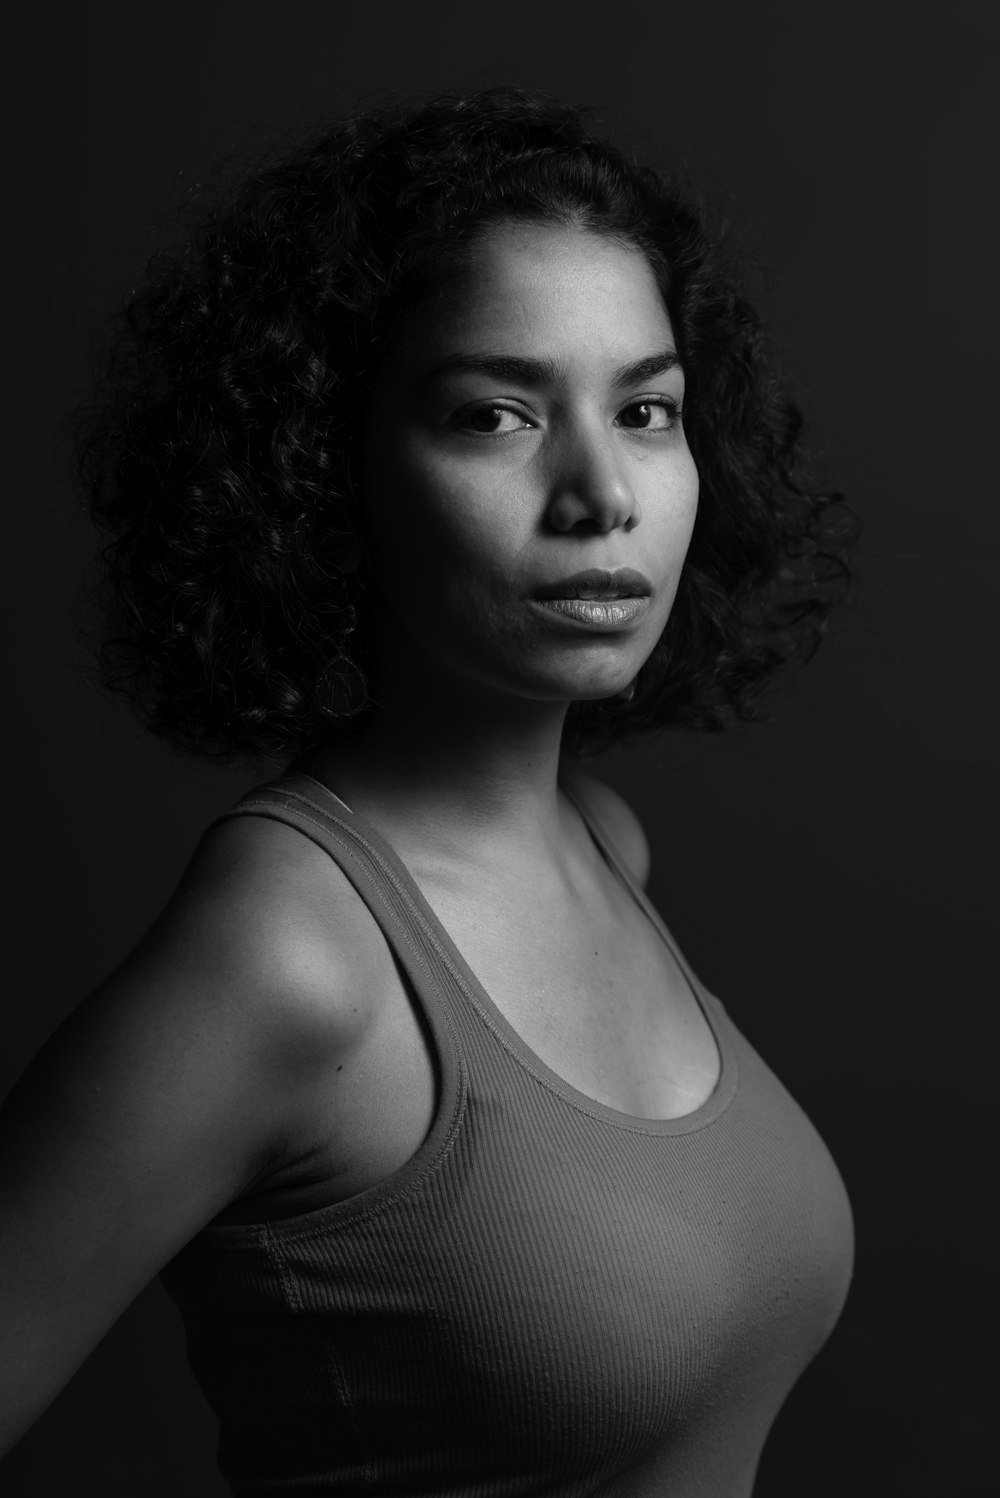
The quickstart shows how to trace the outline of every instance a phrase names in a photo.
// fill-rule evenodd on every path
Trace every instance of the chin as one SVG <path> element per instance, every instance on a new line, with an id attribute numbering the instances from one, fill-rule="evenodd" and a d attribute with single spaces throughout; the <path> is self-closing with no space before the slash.
<path id="1" fill-rule="evenodd" d="M 539 649 L 534 642 L 506 654 L 506 659 L 482 658 L 474 665 L 465 665 L 467 673 L 514 696 L 551 704 L 609 700 L 628 692 L 656 644 L 647 649 L 637 648 L 639 642 L 631 641 L 631 648 L 593 648 L 571 652 Z"/>
<path id="2" fill-rule="evenodd" d="M 565 682 L 564 692 L 569 701 L 578 702 L 607 700 L 629 692 L 650 653 L 630 653 L 630 658 L 602 662 L 599 667 L 586 672 L 576 671 Z"/>
<path id="3" fill-rule="evenodd" d="M 600 701 L 626 696 L 631 696 L 634 688 L 634 676 L 630 676 L 613 686 L 578 692 L 571 700 L 575 702 Z"/>
<path id="4" fill-rule="evenodd" d="M 604 674 L 599 678 L 546 683 L 545 688 L 531 694 L 546 699 L 570 703 L 608 700 L 629 692 L 641 667 L 641 663 L 633 669 Z"/>

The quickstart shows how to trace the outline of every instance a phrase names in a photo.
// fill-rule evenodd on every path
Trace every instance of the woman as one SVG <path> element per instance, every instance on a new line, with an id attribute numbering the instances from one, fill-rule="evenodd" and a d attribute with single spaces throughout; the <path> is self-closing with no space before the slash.
<path id="1" fill-rule="evenodd" d="M 746 717 L 775 669 L 810 652 L 844 578 L 832 505 L 798 478 L 795 413 L 777 397 L 760 327 L 680 193 L 588 134 L 579 114 L 538 96 L 497 90 L 352 120 L 251 179 L 132 303 L 110 401 L 87 430 L 82 458 L 97 517 L 109 530 L 110 679 L 137 699 L 153 729 L 201 750 L 263 754 L 293 767 L 208 830 L 176 895 L 140 947 L 51 1040 L 8 1104 L 2 1283 L 12 1306 L 4 1427 L 9 1442 L 30 1423 L 138 1290 L 159 1271 L 185 1317 L 193 1368 L 221 1421 L 220 1463 L 235 1493 L 746 1495 L 776 1410 L 837 1319 L 850 1275 L 851 1217 L 837 1171 L 807 1120 L 690 971 L 641 892 L 649 855 L 635 815 L 575 760 L 628 734 L 674 724 L 713 730 Z"/>

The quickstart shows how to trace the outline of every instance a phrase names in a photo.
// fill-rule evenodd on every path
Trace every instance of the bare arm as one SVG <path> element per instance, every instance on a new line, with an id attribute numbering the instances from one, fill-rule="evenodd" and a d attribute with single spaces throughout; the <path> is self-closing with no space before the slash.
<path id="1" fill-rule="evenodd" d="M 292 831 L 258 823 L 230 823 L 212 834 L 171 904 L 135 953 L 53 1036 L 14 1089 L 0 1116 L 0 1452 L 6 1450 L 40 1414 L 135 1295 L 203 1224 L 295 1150 L 296 1111 L 331 1058 L 351 1054 L 366 1021 L 365 999 L 351 979 L 352 964 L 328 934 L 338 923 L 303 866 L 302 841 Z"/>

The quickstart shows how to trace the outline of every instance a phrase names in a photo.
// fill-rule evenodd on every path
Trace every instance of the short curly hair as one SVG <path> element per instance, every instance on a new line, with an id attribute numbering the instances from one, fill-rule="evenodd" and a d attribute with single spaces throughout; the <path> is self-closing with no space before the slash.
<path id="1" fill-rule="evenodd" d="M 850 588 L 850 511 L 803 476 L 799 410 L 783 396 L 767 338 L 693 196 L 673 179 L 634 163 L 588 128 L 586 114 L 533 91 L 496 88 L 442 96 L 416 108 L 387 106 L 347 119 L 242 178 L 175 254 L 155 258 L 111 345 L 102 396 L 81 419 L 76 453 L 93 518 L 104 533 L 103 616 L 111 624 L 101 653 L 105 684 L 132 697 L 152 731 L 203 753 L 290 758 L 363 722 L 369 709 L 366 605 L 377 606 L 363 572 L 344 564 L 359 522 L 363 417 L 374 374 L 403 312 L 452 275 L 486 225 L 511 219 L 580 226 L 642 250 L 654 271 L 673 325 L 687 377 L 685 427 L 702 485 L 697 520 L 669 623 L 636 681 L 633 696 L 571 704 L 565 742 L 576 752 L 595 751 L 634 733 L 671 726 L 716 730 L 760 715 L 759 697 L 777 670 L 813 654 L 831 609 Z"/>

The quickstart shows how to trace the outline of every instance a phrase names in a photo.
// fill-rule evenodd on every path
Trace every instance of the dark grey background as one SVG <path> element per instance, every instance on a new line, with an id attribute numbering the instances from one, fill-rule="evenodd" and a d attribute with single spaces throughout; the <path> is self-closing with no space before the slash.
<path id="1" fill-rule="evenodd" d="M 996 1272 L 984 1149 L 994 1045 L 989 808 L 995 777 L 986 751 L 996 687 L 988 641 L 997 599 L 996 348 L 989 312 L 999 259 L 989 107 L 998 74 L 997 24 L 983 8 L 953 4 L 921 20 L 917 7 L 715 3 L 681 8 L 648 5 L 272 4 L 183 0 L 150 9 L 113 0 L 98 7 L 38 5 L 15 22 L 14 119 L 3 172 L 15 266 L 5 279 L 9 403 L 3 611 L 4 844 L 10 877 L 1 1084 L 6 1087 L 60 1016 L 126 953 L 170 893 L 203 825 L 242 791 L 248 774 L 203 767 L 160 749 L 88 686 L 74 621 L 81 573 L 93 543 L 75 514 L 59 448 L 59 428 L 86 378 L 85 341 L 153 246 L 171 197 L 232 149 L 252 154 L 285 130 L 396 92 L 515 80 L 598 106 L 616 139 L 686 163 L 708 197 L 728 208 L 764 275 L 765 301 L 831 469 L 865 519 L 863 597 L 769 724 L 725 740 L 679 737 L 607 761 L 607 773 L 645 816 L 654 843 L 653 895 L 703 976 L 822 1128 L 855 1201 L 859 1242 L 856 1283 L 839 1330 L 780 1415 L 764 1458 L 757 1498 L 899 1493 L 970 1498 L 990 1490 L 983 1298 Z M 158 1285 L 143 1294 L 3 1469 L 10 1498 L 86 1491 L 151 1498 L 219 1496 L 212 1422 L 185 1370 L 179 1324 Z"/>

